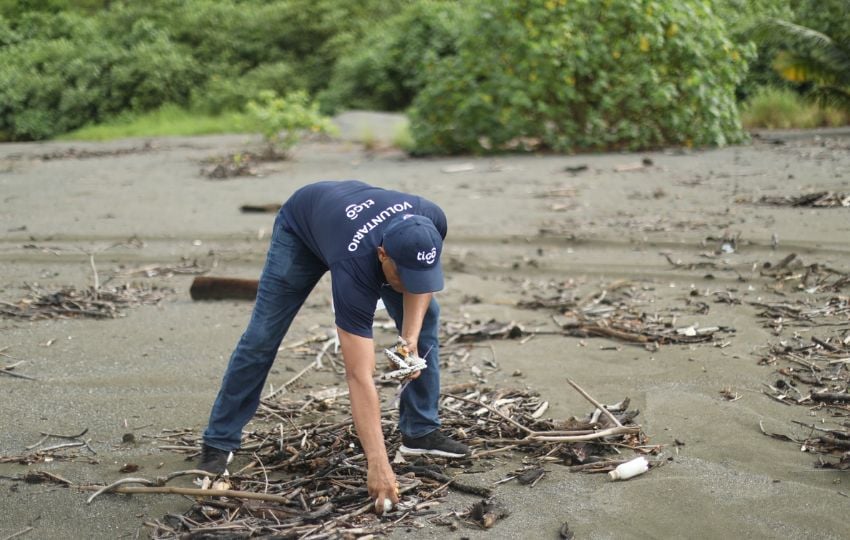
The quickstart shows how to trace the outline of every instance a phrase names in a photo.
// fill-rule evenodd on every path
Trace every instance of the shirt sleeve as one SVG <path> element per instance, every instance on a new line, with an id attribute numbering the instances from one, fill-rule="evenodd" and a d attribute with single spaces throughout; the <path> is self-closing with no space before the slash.
<path id="1" fill-rule="evenodd" d="M 434 223 L 435 227 L 443 239 L 445 239 L 447 234 L 447 221 L 446 216 L 442 209 L 434 203 L 424 198 L 420 198 L 419 211 L 420 214 L 428 218 Z"/>
<path id="2" fill-rule="evenodd" d="M 373 338 L 373 324 L 376 306 L 379 296 L 377 292 L 361 283 L 353 276 L 343 264 L 339 264 L 331 269 L 332 292 L 335 314 L 335 324 L 344 331 L 365 338 Z"/>

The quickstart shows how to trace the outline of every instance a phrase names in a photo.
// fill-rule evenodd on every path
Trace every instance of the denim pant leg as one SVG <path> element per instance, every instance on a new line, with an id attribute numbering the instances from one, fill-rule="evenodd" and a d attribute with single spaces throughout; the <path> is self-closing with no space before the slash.
<path id="1" fill-rule="evenodd" d="M 427 368 L 422 371 L 419 377 L 411 382 L 402 393 L 399 408 L 399 430 L 408 437 L 421 437 L 439 428 L 440 424 L 438 409 L 440 387 L 439 364 L 439 317 L 440 309 L 436 299 L 432 298 L 431 302 L 424 318 L 417 348 L 419 355 L 426 360 Z M 403 295 L 384 285 L 381 290 L 381 296 L 389 314 L 393 318 L 400 333 L 403 322 Z"/>
<path id="2" fill-rule="evenodd" d="M 240 447 L 242 430 L 256 411 L 267 376 L 277 354 L 278 348 L 294 317 L 320 278 L 327 270 L 326 266 L 292 233 L 285 230 L 277 219 L 264 268 L 259 281 L 258 293 L 250 322 L 232 354 L 211 412 L 208 426 L 203 435 L 204 441 L 207 445 L 224 450 L 234 450 Z"/>

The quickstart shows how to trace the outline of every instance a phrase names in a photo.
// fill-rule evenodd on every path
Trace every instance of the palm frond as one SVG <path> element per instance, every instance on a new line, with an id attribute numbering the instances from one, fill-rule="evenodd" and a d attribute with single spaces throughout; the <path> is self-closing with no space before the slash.
<path id="1" fill-rule="evenodd" d="M 850 71 L 836 71 L 833 66 L 814 56 L 783 51 L 777 54 L 772 64 L 773 69 L 785 79 L 795 83 L 812 82 L 819 85 L 850 86 Z"/>
<path id="2" fill-rule="evenodd" d="M 827 35 L 814 29 L 777 19 L 769 19 L 759 24 L 754 27 L 753 38 L 764 44 L 773 45 L 781 49 L 788 50 L 800 57 L 810 57 L 818 60 L 822 67 L 836 72 L 845 74 L 850 73 L 850 50 L 847 50 Z"/>
<path id="3" fill-rule="evenodd" d="M 787 48 L 791 43 L 814 48 L 834 46 L 833 40 L 828 36 L 814 29 L 779 19 L 771 18 L 762 21 L 754 26 L 752 37 L 762 43 Z"/>

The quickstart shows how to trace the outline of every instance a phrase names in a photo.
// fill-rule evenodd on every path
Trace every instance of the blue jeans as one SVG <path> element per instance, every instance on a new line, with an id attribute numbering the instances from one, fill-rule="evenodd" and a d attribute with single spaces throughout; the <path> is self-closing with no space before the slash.
<path id="1" fill-rule="evenodd" d="M 232 354 L 211 412 L 208 426 L 203 435 L 205 445 L 231 451 L 240 448 L 242 430 L 252 417 L 258 407 L 262 390 L 281 343 L 296 314 L 318 281 L 328 269 L 294 234 L 284 228 L 281 218 L 277 217 L 264 268 L 260 277 L 257 297 L 250 321 Z M 413 438 L 425 435 L 439 427 L 437 408 L 440 387 L 438 343 L 439 321 L 439 307 L 433 299 L 424 320 L 418 345 L 420 356 L 428 352 L 426 359 L 428 366 L 419 378 L 408 385 L 401 397 L 399 426 L 402 433 Z M 390 315 L 400 330 L 402 323 L 403 305 L 402 296 L 385 285 L 380 292 Z"/>
<path id="2" fill-rule="evenodd" d="M 433 297 L 424 318 L 417 346 L 418 354 L 426 360 L 427 368 L 421 371 L 419 377 L 409 383 L 402 393 L 399 405 L 399 428 L 402 434 L 413 438 L 424 436 L 440 427 L 438 415 L 438 405 L 440 389 L 439 354 L 439 321 L 440 307 Z M 401 333 L 403 318 L 403 296 L 385 284 L 381 289 L 381 296 L 391 318 L 395 321 L 397 329 Z"/>

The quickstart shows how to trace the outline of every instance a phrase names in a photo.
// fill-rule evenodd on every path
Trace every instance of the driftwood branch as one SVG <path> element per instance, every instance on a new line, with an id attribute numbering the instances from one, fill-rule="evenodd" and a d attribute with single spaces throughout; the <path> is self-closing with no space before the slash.
<path id="1" fill-rule="evenodd" d="M 25 534 L 33 530 L 35 528 L 31 526 L 29 526 L 29 527 L 5 537 L 4 538 L 3 540 L 10 540 L 14 538 L 16 538 Z"/>
<path id="2" fill-rule="evenodd" d="M 530 434 L 534 434 L 535 432 L 492 407 L 478 400 L 474 400 L 459 396 L 442 393 L 440 394 L 444 397 L 448 397 L 477 405 L 484 408 L 497 415 L 511 424 L 523 431 Z"/>
<path id="3" fill-rule="evenodd" d="M 556 435 L 550 436 L 545 434 L 545 432 L 528 437 L 531 441 L 550 442 L 578 442 L 599 439 L 615 435 L 639 433 L 642 428 L 639 426 L 621 426 L 598 431 L 596 433 L 584 435 Z"/>
<path id="4" fill-rule="evenodd" d="M 0 374 L 8 375 L 16 378 L 20 378 L 28 380 L 37 380 L 36 378 L 26 375 L 14 372 L 12 370 L 19 365 L 23 363 L 23 361 L 20 361 L 13 364 L 5 366 L 0 366 Z"/>
<path id="5" fill-rule="evenodd" d="M 140 478 L 125 478 L 107 486 L 99 488 L 80 486 L 82 490 L 99 489 L 87 499 L 87 503 L 91 503 L 94 498 L 104 493 L 143 494 L 168 494 L 185 495 L 199 497 L 224 497 L 275 502 L 282 504 L 288 503 L 289 499 L 284 496 L 236 490 L 224 490 L 176 487 L 170 486 L 126 486 L 122 484 L 135 483 L 153 483 L 149 480 Z"/>
<path id="6" fill-rule="evenodd" d="M 619 427 L 623 427 L 621 423 L 605 406 L 601 404 L 592 397 L 572 380 L 567 377 L 567 382 L 575 389 L 584 397 L 596 407 Z"/>

